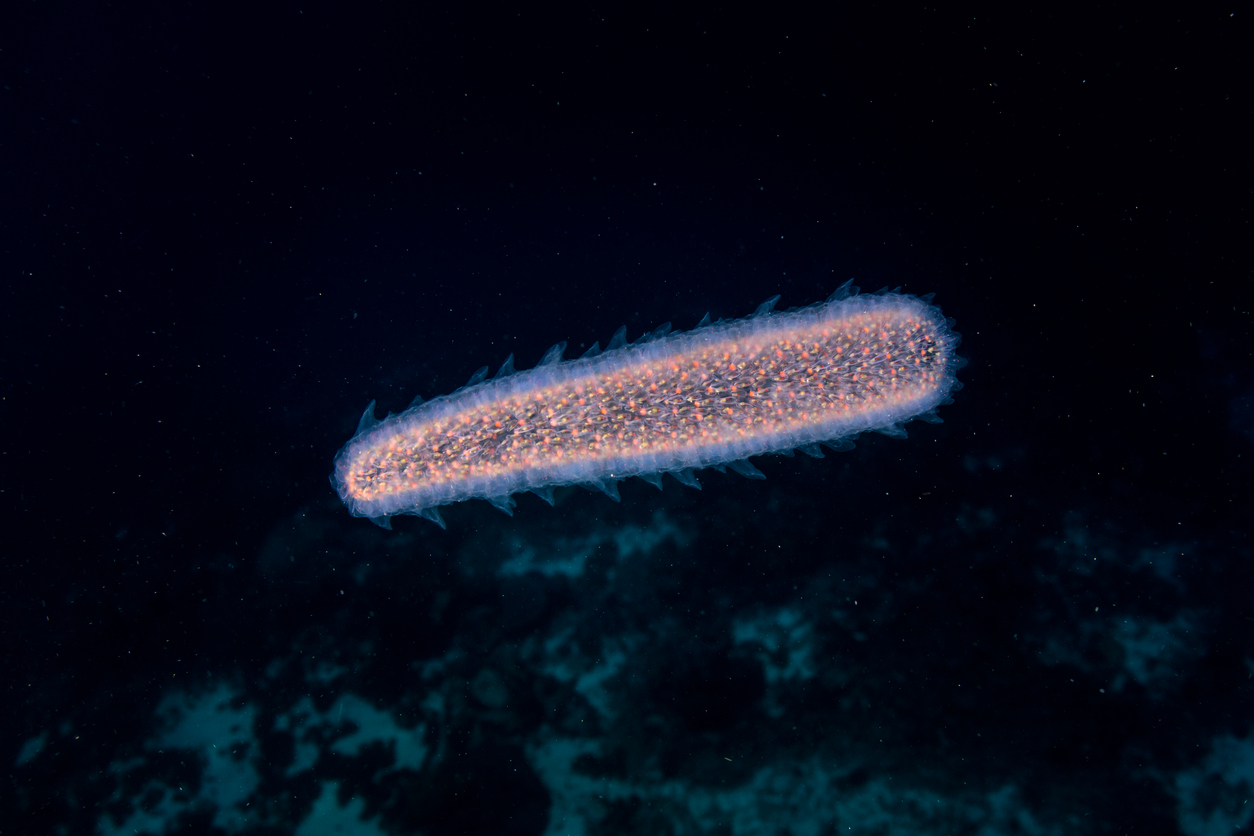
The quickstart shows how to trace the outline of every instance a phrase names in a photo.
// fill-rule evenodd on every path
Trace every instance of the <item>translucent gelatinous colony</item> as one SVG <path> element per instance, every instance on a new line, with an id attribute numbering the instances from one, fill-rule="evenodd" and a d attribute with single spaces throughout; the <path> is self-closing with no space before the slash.
<path id="1" fill-rule="evenodd" d="M 954 353 L 960 339 L 931 300 L 892 292 L 859 296 L 847 285 L 827 302 L 792 311 L 772 313 L 773 299 L 748 318 L 701 325 L 691 332 L 668 334 L 668 325 L 632 344 L 624 343 L 622 329 L 603 354 L 595 347 L 581 359 L 559 362 L 564 343 L 554 347 L 536 369 L 515 373 L 509 360 L 495 379 L 484 381 L 482 371 L 459 391 L 375 422 L 371 403 L 356 434 L 337 455 L 332 481 L 351 513 L 385 524 L 392 514 L 416 514 L 441 522 L 437 506 L 482 497 L 508 512 L 515 492 L 531 490 L 549 499 L 554 486 L 583 483 L 616 495 L 615 480 L 638 475 L 657 483 L 659 473 L 673 473 L 681 482 L 696 486 L 693 469 L 727 466 L 755 476 L 747 457 L 801 448 L 817 455 L 817 443 L 847 448 L 850 438 L 870 429 L 899 435 L 902 422 L 929 417 L 961 385 L 954 375 L 964 362 Z"/>

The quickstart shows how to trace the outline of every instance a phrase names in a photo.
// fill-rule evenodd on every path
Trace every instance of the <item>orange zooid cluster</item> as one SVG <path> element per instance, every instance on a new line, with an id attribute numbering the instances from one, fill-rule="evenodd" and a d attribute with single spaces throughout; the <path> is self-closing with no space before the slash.
<path id="1" fill-rule="evenodd" d="M 778 326 L 724 331 L 694 332 L 618 356 L 614 352 L 564 367 L 527 388 L 524 374 L 496 385 L 499 396 L 465 397 L 464 408 L 409 415 L 378 429 L 354 448 L 344 482 L 349 496 L 367 502 L 469 479 L 505 477 L 526 470 L 600 461 L 619 469 L 634 458 L 667 454 L 694 459 L 693 452 L 753 439 L 810 434 L 812 442 L 832 437 L 830 427 L 876 413 L 895 414 L 936 390 L 948 360 L 942 324 L 914 304 L 873 308 L 835 318 L 778 316 Z"/>

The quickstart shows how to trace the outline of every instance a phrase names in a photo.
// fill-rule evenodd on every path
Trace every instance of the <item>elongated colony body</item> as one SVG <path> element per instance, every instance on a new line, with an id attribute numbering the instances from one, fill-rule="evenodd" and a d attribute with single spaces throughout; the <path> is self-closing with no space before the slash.
<path id="1" fill-rule="evenodd" d="M 564 343 L 554 347 L 536 369 L 515 373 L 510 358 L 495 379 L 484 381 L 482 369 L 465 388 L 376 422 L 371 402 L 355 435 L 337 455 L 332 482 L 350 511 L 386 526 L 394 514 L 416 514 L 441 523 L 438 506 L 480 497 L 509 512 L 513 493 L 531 490 L 551 500 L 553 487 L 577 483 L 599 488 L 617 499 L 616 480 L 638 475 L 658 485 L 663 472 L 697 488 L 693 469 L 727 466 L 749 476 L 761 476 L 745 459 L 799 448 L 818 456 L 817 443 L 847 449 L 850 438 L 869 430 L 902 436 L 901 424 L 916 418 L 936 420 L 934 410 L 961 386 L 955 376 L 964 361 L 955 354 L 959 339 L 941 312 L 926 299 L 892 292 L 859 296 L 846 285 L 825 303 L 772 314 L 773 299 L 748 318 L 701 325 L 691 332 L 667 335 L 668 325 L 632 344 L 624 344 L 621 330 L 603 354 L 595 347 L 579 360 L 559 362 Z"/>

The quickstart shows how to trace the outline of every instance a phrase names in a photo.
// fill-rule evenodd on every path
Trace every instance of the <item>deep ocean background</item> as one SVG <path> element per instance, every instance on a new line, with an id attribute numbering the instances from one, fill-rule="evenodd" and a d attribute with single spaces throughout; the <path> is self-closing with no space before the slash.
<path id="1" fill-rule="evenodd" d="M 1251 335 L 1251 26 L 1240 7 L 1113 5 L 1051 9 L 855 5 L 642 7 L 637 5 L 218 4 L 10 3 L 0 13 L 0 382 L 1 636 L 0 833 L 497 834 L 1231 834 L 1254 823 L 1254 576 L 1251 561 L 1254 370 Z M 448 530 L 409 517 L 387 533 L 344 511 L 326 477 L 370 399 L 386 412 L 459 387 L 476 368 L 515 354 L 524 369 L 561 339 L 575 356 L 625 323 L 632 338 L 664 322 L 742 316 L 776 293 L 784 307 L 818 302 L 849 278 L 864 289 L 932 293 L 963 335 L 963 384 L 939 425 L 911 423 L 909 439 L 865 436 L 851 453 L 756 459 L 767 481 L 705 471 L 702 490 L 624 482 L 620 502 L 570 486 L 552 508 L 528 494 L 510 519 L 481 501 L 445 508 Z"/>

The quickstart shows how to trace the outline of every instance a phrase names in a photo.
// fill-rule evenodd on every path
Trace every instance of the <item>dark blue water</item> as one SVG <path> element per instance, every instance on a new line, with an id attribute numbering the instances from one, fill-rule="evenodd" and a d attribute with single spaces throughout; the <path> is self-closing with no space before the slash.
<path id="1" fill-rule="evenodd" d="M 5 776 L 0 831 L 17 833 L 476 834 L 1234 834 L 1254 821 L 1254 617 L 1250 589 L 1254 375 L 1250 365 L 1249 26 L 1238 14 L 1116 6 L 1087 11 L 970 13 L 918 8 L 787 11 L 476 8 L 460 12 L 402 4 L 229 7 L 195 4 L 141 6 L 42 4 L 5 9 L 0 27 L 0 318 L 0 478 Z M 623 482 L 621 503 L 574 486 L 557 491 L 555 508 L 526 494 L 511 519 L 481 501 L 443 508 L 448 528 L 400 517 L 390 533 L 346 513 L 326 478 L 370 399 L 384 412 L 452 390 L 513 352 L 524 369 L 563 339 L 572 357 L 625 324 L 630 339 L 663 323 L 745 315 L 777 293 L 782 308 L 819 301 L 846 280 L 931 294 L 963 335 L 963 385 L 938 425 L 911 423 L 909 439 L 865 436 L 850 453 L 755 459 L 765 482 L 705 470 L 702 489 Z"/>

